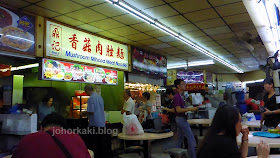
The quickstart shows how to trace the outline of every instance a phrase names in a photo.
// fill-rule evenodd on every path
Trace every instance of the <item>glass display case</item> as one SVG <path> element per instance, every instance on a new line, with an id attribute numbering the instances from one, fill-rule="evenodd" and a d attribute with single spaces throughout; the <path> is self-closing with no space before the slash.
<path id="1" fill-rule="evenodd" d="M 73 96 L 71 100 L 71 106 L 70 113 L 70 117 L 74 118 L 78 118 L 81 116 L 79 116 L 81 112 L 87 111 L 87 102 L 90 96 Z"/>

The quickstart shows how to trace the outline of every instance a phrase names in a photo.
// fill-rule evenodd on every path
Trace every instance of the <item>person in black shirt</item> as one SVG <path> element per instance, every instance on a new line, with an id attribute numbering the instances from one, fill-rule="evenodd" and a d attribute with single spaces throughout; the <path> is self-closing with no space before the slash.
<path id="1" fill-rule="evenodd" d="M 265 104 L 265 110 L 262 114 L 261 121 L 261 127 L 263 131 L 267 131 L 269 129 L 273 129 L 277 127 L 277 126 L 280 122 L 280 105 L 276 103 L 275 91 L 274 88 L 273 79 L 265 79 L 264 84 L 264 89 L 269 93 L 266 93 L 263 99 L 263 100 Z M 264 126 L 263 124 L 264 121 Z"/>
<path id="2" fill-rule="evenodd" d="M 241 121 L 241 116 L 237 108 L 233 106 L 227 105 L 226 104 L 219 107 L 216 112 L 212 122 L 209 130 L 203 141 L 199 147 L 197 155 L 197 158 L 246 158 L 248 154 L 248 137 L 249 131 L 247 127 L 242 128 Z M 262 141 L 257 148 L 259 158 L 267 158 L 269 154 L 269 147 Z M 240 149 L 238 149 L 236 141 L 236 137 L 241 133 L 243 134 Z"/>

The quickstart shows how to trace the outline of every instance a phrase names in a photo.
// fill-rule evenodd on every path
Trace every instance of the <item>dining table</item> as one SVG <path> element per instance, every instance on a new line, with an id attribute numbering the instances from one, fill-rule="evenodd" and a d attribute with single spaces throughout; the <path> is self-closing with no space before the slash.
<path id="1" fill-rule="evenodd" d="M 280 148 L 280 138 L 271 138 L 256 136 L 251 135 L 256 132 L 260 132 L 258 131 L 250 131 L 248 137 L 248 146 L 251 147 L 256 147 L 258 143 L 259 144 L 261 140 L 265 141 L 270 147 L 271 148 Z M 242 134 L 243 133 L 240 133 L 237 138 L 237 144 L 239 145 L 241 144 Z"/>
<path id="2" fill-rule="evenodd" d="M 152 140 L 156 140 L 168 138 L 173 136 L 175 134 L 172 132 L 168 132 L 166 133 L 146 133 L 139 135 L 128 135 L 124 133 L 119 133 L 118 136 L 119 139 L 128 140 L 138 140 L 136 141 L 142 140 L 143 142 L 144 154 L 144 158 L 151 158 L 151 142 Z"/>
<path id="3" fill-rule="evenodd" d="M 190 125 L 195 124 L 199 125 L 200 136 L 203 136 L 203 125 L 210 126 L 212 121 L 211 119 L 190 119 L 188 120 L 187 120 Z"/>

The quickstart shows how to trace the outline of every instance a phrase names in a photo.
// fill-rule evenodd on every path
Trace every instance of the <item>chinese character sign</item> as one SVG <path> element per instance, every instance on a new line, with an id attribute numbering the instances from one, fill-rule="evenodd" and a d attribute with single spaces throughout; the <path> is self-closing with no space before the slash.
<path id="1" fill-rule="evenodd" d="M 62 40 L 61 34 L 62 32 L 62 28 L 56 25 L 50 25 L 50 31 L 51 29 L 50 33 L 51 39 L 50 38 L 51 42 L 51 46 L 50 44 L 51 48 L 50 53 L 51 54 L 55 56 L 61 56 L 62 54 L 62 48 L 61 50 Z"/>
<path id="2" fill-rule="evenodd" d="M 46 24 L 46 56 L 50 57 L 54 57 L 59 59 L 63 59 L 101 66 L 104 66 L 124 70 L 128 70 L 128 46 L 114 42 L 91 34 L 62 25 L 49 21 L 47 21 Z"/>

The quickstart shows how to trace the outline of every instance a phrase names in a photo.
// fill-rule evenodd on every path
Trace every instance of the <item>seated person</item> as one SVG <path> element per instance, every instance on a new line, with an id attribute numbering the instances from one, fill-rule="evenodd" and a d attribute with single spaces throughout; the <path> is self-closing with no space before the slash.
<path id="1" fill-rule="evenodd" d="M 41 122 L 47 115 L 52 113 L 55 112 L 55 109 L 53 105 L 53 98 L 48 96 L 46 96 L 39 105 L 39 111 L 38 109 L 39 113 L 38 114 L 39 118 L 39 122 Z"/>
<path id="2" fill-rule="evenodd" d="M 214 117 L 210 128 L 207 135 L 206 135 L 199 148 L 197 158 L 226 158 L 246 158 L 248 154 L 248 137 L 249 131 L 247 127 L 242 128 L 241 121 L 241 116 L 237 108 L 233 106 L 227 105 L 221 105 L 217 110 Z M 267 144 L 261 141 L 257 148 L 258 158 L 268 158 L 270 149 Z M 236 137 L 241 133 L 243 134 L 240 149 L 237 148 Z"/>
<path id="3" fill-rule="evenodd" d="M 48 114 L 44 119 L 41 124 L 41 130 L 38 132 L 30 134 L 24 137 L 19 143 L 14 153 L 13 154 L 12 158 L 33 158 L 31 157 L 38 158 L 56 158 L 54 157 L 61 158 L 65 157 L 82 158 L 90 158 L 88 150 L 80 136 L 77 134 L 68 132 L 64 129 L 63 129 L 66 125 L 65 119 L 60 115 L 56 113 Z"/>

